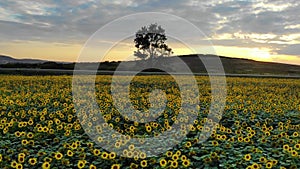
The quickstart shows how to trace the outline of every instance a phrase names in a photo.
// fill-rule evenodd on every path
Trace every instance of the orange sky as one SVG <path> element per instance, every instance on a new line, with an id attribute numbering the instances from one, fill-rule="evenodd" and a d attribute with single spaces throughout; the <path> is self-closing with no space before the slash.
<path id="1" fill-rule="evenodd" d="M 19 42 L 17 43 L 8 43 L 0 45 L 3 48 L 0 53 L 7 55 L 18 58 L 28 58 L 43 59 L 57 61 L 61 61 L 72 62 L 76 61 L 79 55 L 83 45 L 79 44 L 62 44 L 56 43 L 34 42 Z M 246 58 L 261 61 L 273 62 L 277 62 L 300 65 L 300 57 L 292 55 L 282 55 L 272 54 L 268 48 L 253 48 L 247 47 L 225 46 L 213 46 L 216 55 L 225 56 L 240 58 Z M 108 52 L 104 60 L 117 61 L 121 60 L 135 59 L 132 55 L 134 50 L 133 44 L 127 43 L 121 43 L 117 45 Z M 172 43 L 169 45 L 173 50 L 175 55 L 179 55 L 190 54 L 194 52 L 182 44 L 178 43 Z M 88 59 L 86 60 L 95 61 L 100 58 L 100 54 L 106 52 L 96 48 L 94 52 L 99 53 L 99 58 Z M 204 54 L 209 54 L 212 52 L 207 52 L 206 49 L 208 47 L 199 46 L 202 50 Z"/>

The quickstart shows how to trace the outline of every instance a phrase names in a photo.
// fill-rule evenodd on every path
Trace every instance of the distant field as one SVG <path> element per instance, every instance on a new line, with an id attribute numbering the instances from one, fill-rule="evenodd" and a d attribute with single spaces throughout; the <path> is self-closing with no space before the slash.
<path id="1" fill-rule="evenodd" d="M 67 75 L 57 76 L 24 76 L 0 75 L 0 130 L 1 134 L 0 145 L 0 168 L 115 168 L 251 168 L 300 168 L 300 79 L 270 78 L 251 78 L 227 77 L 227 92 L 226 105 L 222 117 L 215 117 L 220 119 L 220 123 L 206 142 L 198 143 L 200 132 L 207 129 L 203 129 L 204 123 L 211 120 L 206 118 L 209 112 L 211 97 L 211 90 L 208 77 L 202 76 L 196 77 L 200 93 L 197 118 L 189 128 L 190 132 L 181 134 L 187 136 L 183 141 L 172 149 L 156 157 L 146 157 L 144 152 L 139 151 L 124 140 L 119 140 L 114 143 L 116 150 L 123 147 L 123 155 L 132 157 L 126 158 L 118 156 L 116 152 L 108 152 L 91 140 L 86 133 L 92 132 L 101 134 L 102 130 L 83 131 L 83 126 L 89 125 L 90 117 L 103 116 L 109 126 L 123 135 L 132 136 L 140 138 L 153 137 L 171 129 L 172 125 L 178 122 L 177 116 L 180 108 L 181 98 L 180 91 L 173 78 L 166 75 L 138 76 L 133 79 L 130 88 L 131 92 L 129 98 L 135 109 L 147 111 L 151 106 L 159 106 L 151 104 L 147 98 L 152 89 L 161 89 L 166 92 L 167 103 L 162 115 L 154 121 L 142 123 L 132 122 L 116 109 L 110 93 L 111 75 L 101 75 L 97 76 L 94 94 L 102 114 L 94 114 L 94 112 L 77 112 L 72 98 L 72 76 Z M 113 141 L 102 137 L 99 142 L 109 144 Z M 121 86 L 123 77 L 119 77 Z M 169 144 L 162 140 L 160 144 Z M 195 95 L 191 89 L 190 96 Z M 134 117 L 138 120 L 142 117 Z"/>

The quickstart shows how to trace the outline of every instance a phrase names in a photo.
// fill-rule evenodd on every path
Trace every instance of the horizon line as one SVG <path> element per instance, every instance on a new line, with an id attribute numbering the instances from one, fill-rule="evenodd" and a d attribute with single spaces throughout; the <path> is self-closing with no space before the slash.
<path id="1" fill-rule="evenodd" d="M 300 64 L 294 63 L 296 64 L 282 62 L 274 61 L 262 61 L 251 58 L 241 57 L 236 57 L 228 56 L 213 54 L 184 54 L 180 55 L 172 55 L 164 57 L 165 58 L 176 57 L 193 56 L 199 55 L 206 56 L 210 56 L 227 58 L 234 59 L 239 59 L 252 61 L 264 63 L 273 63 L 296 66 L 300 66 Z M 113 62 L 120 62 L 137 61 L 142 61 L 140 60 L 128 60 L 124 61 L 118 60 L 104 61 L 100 62 L 88 61 L 81 62 L 75 61 L 63 61 L 51 60 L 47 60 L 39 58 L 16 58 L 13 56 L 1 53 L 0 56 L 9 57 L 16 60 L 32 60 L 48 62 L 65 63 L 69 64 L 72 63 L 96 63 Z"/>

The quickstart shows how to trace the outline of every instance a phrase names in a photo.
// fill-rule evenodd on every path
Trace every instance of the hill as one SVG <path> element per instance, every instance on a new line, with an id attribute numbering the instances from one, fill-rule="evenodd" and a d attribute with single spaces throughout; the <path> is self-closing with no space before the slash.
<path id="1" fill-rule="evenodd" d="M 286 74 L 293 75 L 300 75 L 300 66 L 296 65 L 287 64 L 270 62 L 262 62 L 249 59 L 236 58 L 232 58 L 223 56 L 219 56 L 223 65 L 224 69 L 226 73 L 241 74 L 273 74 L 288 75 Z M 204 66 L 200 60 L 199 62 L 196 55 L 186 55 L 184 56 L 180 56 L 181 59 L 191 68 L 193 72 L 203 72 L 204 70 Z M 215 57 L 217 56 L 211 55 L 199 55 L 202 57 Z"/>
<path id="2" fill-rule="evenodd" d="M 47 62 L 46 60 L 32 59 L 16 59 L 12 57 L 3 55 L 0 55 L 0 64 L 17 64 L 15 63 L 24 64 L 37 64 Z"/>
<path id="3" fill-rule="evenodd" d="M 192 72 L 197 73 L 207 73 L 206 69 L 204 65 L 201 60 L 198 56 L 201 58 L 211 59 L 212 62 L 214 58 L 219 57 L 222 63 L 225 73 L 230 74 L 254 74 L 287 75 L 300 75 L 300 66 L 296 65 L 268 62 L 264 62 L 256 61 L 248 59 L 234 58 L 212 55 L 182 55 L 178 56 L 181 60 L 185 62 L 187 66 L 191 69 Z M 175 57 L 170 57 L 168 58 L 163 58 L 160 62 L 164 62 L 167 68 L 171 73 L 173 69 L 174 70 L 178 70 L 179 66 L 178 61 Z M 122 63 L 123 67 L 121 70 L 128 71 L 133 70 L 137 70 L 140 61 L 131 61 Z M 101 64 L 100 66 L 102 70 L 105 70 L 105 65 Z"/>
<path id="4" fill-rule="evenodd" d="M 300 76 L 300 66 L 287 64 L 267 62 L 261 62 L 248 59 L 234 58 L 226 57 L 222 56 L 218 56 L 221 60 L 226 74 L 253 74 L 276 75 L 292 75 Z M 0 56 L 0 67 L 2 74 L 5 70 L 9 73 L 8 68 L 11 70 L 23 68 L 24 69 L 34 69 L 34 71 L 41 71 L 47 69 L 53 69 L 57 72 L 65 70 L 69 70 L 69 73 L 65 74 L 71 74 L 73 69 L 74 69 L 75 63 L 70 63 L 52 62 L 43 60 L 25 59 L 15 59 L 11 57 L 5 56 Z M 183 55 L 178 57 L 185 62 L 192 72 L 197 73 L 207 73 L 205 67 L 202 62 L 197 55 Z M 166 69 L 171 71 L 179 67 L 176 57 L 169 57 L 167 58 L 162 58 L 162 62 L 166 63 Z M 98 70 L 103 71 L 114 71 L 118 66 L 121 62 L 114 62 L 101 62 Z M 140 64 L 143 64 L 142 61 L 129 61 L 125 62 L 122 62 L 123 66 L 121 70 L 126 71 L 132 71 L 136 70 Z M 99 63 L 78 63 L 82 70 L 89 70 Z M 202 58 L 212 58 L 217 57 L 216 55 L 198 55 Z M 154 71 L 158 71 L 149 69 L 148 72 Z"/>

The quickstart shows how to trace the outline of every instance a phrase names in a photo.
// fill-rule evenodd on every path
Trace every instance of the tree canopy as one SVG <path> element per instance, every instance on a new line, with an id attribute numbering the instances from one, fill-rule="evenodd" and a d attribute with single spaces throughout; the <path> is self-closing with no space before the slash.
<path id="1" fill-rule="evenodd" d="M 146 60 L 150 59 L 150 60 L 153 65 L 153 61 L 158 58 L 168 56 L 173 53 L 171 48 L 165 43 L 167 39 L 166 34 L 165 36 L 165 31 L 161 26 L 156 23 L 152 24 L 148 25 L 150 26 L 145 26 L 141 27 L 141 29 L 136 32 L 134 41 L 136 49 L 138 50 L 134 51 L 134 56 L 142 60 Z"/>

